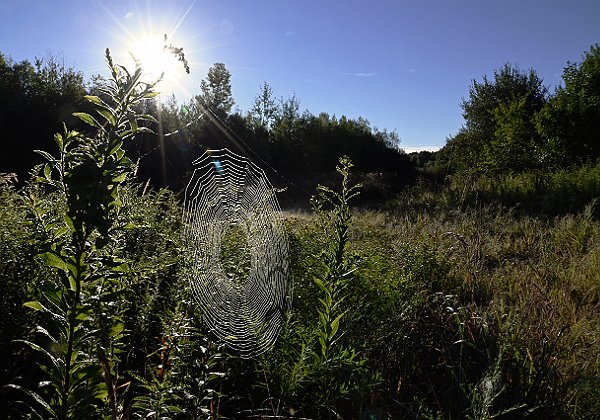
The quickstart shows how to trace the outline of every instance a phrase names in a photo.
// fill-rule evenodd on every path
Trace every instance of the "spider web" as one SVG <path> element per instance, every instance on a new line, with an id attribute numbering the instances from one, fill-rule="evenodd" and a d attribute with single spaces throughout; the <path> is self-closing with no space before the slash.
<path id="1" fill-rule="evenodd" d="M 265 351 L 273 345 L 283 324 L 286 310 L 290 306 L 292 285 L 288 270 L 288 246 L 279 207 L 273 188 L 262 170 L 246 158 L 233 153 L 227 149 L 207 151 L 193 163 L 194 171 L 185 191 L 184 236 L 189 252 L 189 280 L 194 297 L 201 307 L 205 321 L 214 334 L 230 347 L 240 352 L 243 357 L 252 357 Z"/>

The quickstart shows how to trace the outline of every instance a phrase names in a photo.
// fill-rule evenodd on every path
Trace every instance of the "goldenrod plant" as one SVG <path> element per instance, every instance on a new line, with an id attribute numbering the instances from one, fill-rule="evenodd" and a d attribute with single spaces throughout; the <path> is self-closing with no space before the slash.
<path id="1" fill-rule="evenodd" d="M 114 63 L 107 48 L 106 58 L 111 74 L 110 82 L 101 89 L 105 100 L 96 95 L 84 97 L 94 106 L 95 114 L 75 113 L 88 127 L 85 133 L 65 128 L 64 133 L 54 135 L 59 157 L 44 151 L 38 151 L 47 161 L 36 178 L 28 197 L 33 222 L 44 240 L 44 251 L 38 255 L 39 260 L 56 274 L 43 287 L 40 299 L 27 302 L 25 306 L 40 312 L 35 339 L 22 341 L 45 356 L 39 363 L 45 375 L 35 390 L 12 384 L 29 395 L 29 415 L 33 417 L 62 419 L 101 418 L 119 418 L 123 410 L 117 394 L 122 387 L 118 370 L 124 327 L 120 314 L 120 303 L 127 292 L 127 281 L 121 281 L 129 271 L 129 264 L 117 257 L 119 231 L 129 228 L 116 222 L 122 206 L 120 191 L 134 170 L 134 165 L 125 155 L 124 144 L 138 133 L 149 130 L 143 123 L 155 120 L 152 116 L 136 113 L 136 105 L 157 95 L 155 84 L 142 81 L 142 69 L 138 62 L 133 72 Z M 48 193 L 57 195 L 62 207 L 61 212 L 52 212 L 43 198 Z"/>

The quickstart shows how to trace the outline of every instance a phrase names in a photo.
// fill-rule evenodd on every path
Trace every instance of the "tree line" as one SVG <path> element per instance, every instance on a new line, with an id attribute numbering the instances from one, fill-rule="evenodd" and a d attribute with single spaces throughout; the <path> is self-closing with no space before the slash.
<path id="1" fill-rule="evenodd" d="M 150 181 L 154 186 L 167 186 L 177 189 L 184 187 L 190 174 L 191 162 L 207 149 L 226 147 L 253 160 L 266 171 L 276 185 L 282 187 L 296 187 L 313 192 L 316 182 L 326 182 L 327 174 L 332 174 L 340 155 L 347 155 L 352 159 L 358 172 L 385 174 L 405 183 L 413 179 L 416 172 L 413 164 L 399 146 L 400 141 L 397 133 L 372 127 L 366 119 L 341 117 L 322 112 L 317 115 L 300 110 L 300 101 L 294 96 L 277 98 L 269 84 L 264 82 L 248 111 L 244 112 L 236 108 L 231 88 L 231 75 L 224 63 L 216 63 L 208 71 L 207 77 L 201 81 L 198 94 L 187 103 L 180 103 L 173 96 L 162 104 L 150 98 L 137 105 L 138 111 L 152 115 L 158 122 L 148 123 L 153 133 L 145 133 L 128 146 L 127 154 L 138 166 L 139 179 Z M 52 132 L 60 131 L 63 121 L 77 128 L 78 122 L 69 116 L 74 109 L 88 106 L 82 99 L 87 94 L 103 97 L 101 76 L 95 76 L 86 84 L 82 74 L 55 57 L 43 60 L 37 58 L 33 64 L 26 60 L 18 63 L 0 54 L 0 95 L 3 99 L 0 110 L 0 125 L 5 150 L 0 161 L 0 172 L 19 174 L 19 178 L 25 178 L 33 165 L 40 162 L 32 150 L 52 147 Z"/>
<path id="2" fill-rule="evenodd" d="M 568 62 L 562 74 L 562 84 L 551 93 L 534 69 L 523 71 L 518 66 L 507 64 L 494 71 L 493 78 L 483 77 L 482 81 L 472 81 L 469 91 L 469 97 L 461 103 L 465 124 L 456 134 L 448 139 L 446 144 L 436 156 L 437 169 L 451 173 L 496 175 L 553 170 L 594 162 L 600 157 L 600 45 L 596 44 L 583 54 L 582 61 L 574 63 Z"/>
<path id="3" fill-rule="evenodd" d="M 420 174 L 491 176 L 557 170 L 596 161 L 600 155 L 600 45 L 596 44 L 583 54 L 582 61 L 565 65 L 561 85 L 551 92 L 533 68 L 526 71 L 508 63 L 495 70 L 493 76 L 471 81 L 468 98 L 462 100 L 464 124 L 439 152 L 407 155 L 402 150 L 397 132 L 373 128 L 366 119 L 302 111 L 297 96 L 277 97 L 268 83 L 264 81 L 247 112 L 236 108 L 231 86 L 231 74 L 223 63 L 214 64 L 200 83 L 198 94 L 184 104 L 172 97 L 161 104 L 150 98 L 139 104 L 140 111 L 154 116 L 158 122 L 148 124 L 154 133 L 145 133 L 128 146 L 127 154 L 138 166 L 139 179 L 178 190 L 184 187 L 190 174 L 192 161 L 207 149 L 226 147 L 253 160 L 265 170 L 274 184 L 296 194 L 314 190 L 316 183 L 327 183 L 340 155 L 348 155 L 355 164 L 355 169 L 368 183 L 364 197 L 371 191 L 379 191 L 375 198 L 384 198 L 415 182 Z M 101 95 L 102 77 L 96 76 L 86 83 L 81 72 L 65 65 L 61 56 L 15 62 L 0 53 L 0 124 L 3 152 L 0 156 L 0 172 L 17 174 L 23 180 L 39 158 L 32 150 L 52 147 L 52 132 L 60 131 L 63 122 L 76 128 L 77 121 L 71 117 L 72 110 L 87 106 L 82 99 L 85 94 Z"/>

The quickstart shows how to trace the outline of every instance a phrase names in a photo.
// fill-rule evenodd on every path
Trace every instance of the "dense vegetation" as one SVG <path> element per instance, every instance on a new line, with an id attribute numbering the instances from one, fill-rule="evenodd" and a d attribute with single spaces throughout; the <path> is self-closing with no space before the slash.
<path id="1" fill-rule="evenodd" d="M 463 102 L 466 125 L 439 153 L 408 156 L 399 151 L 396 134 L 369 128 L 367 121 L 301 113 L 295 97 L 277 103 L 266 83 L 248 114 L 234 113 L 228 73 L 224 65 L 214 65 L 194 102 L 181 106 L 172 100 L 163 106 L 154 101 L 154 84 L 141 81 L 141 69 L 128 72 L 108 59 L 111 76 L 84 87 L 79 73 L 57 65 L 56 61 L 16 64 L 0 55 L 2 96 L 16 101 L 6 107 L 23 126 L 23 132 L 2 120 L 3 139 L 32 139 L 16 142 L 19 160 L 3 161 L 0 171 L 19 173 L 20 184 L 8 173 L 0 177 L 0 250 L 0 358 L 2 415 L 8 418 L 524 418 L 593 418 L 600 410 L 600 227 L 596 199 L 600 190 L 600 126 L 600 48 L 594 45 L 579 64 L 567 64 L 564 85 L 550 96 L 533 70 L 525 73 L 508 64 L 495 72 L 493 80 L 473 81 L 469 98 Z M 308 196 L 314 191 L 313 211 L 285 211 L 295 298 L 285 326 L 274 348 L 259 357 L 244 360 L 218 343 L 202 323 L 202 314 L 187 286 L 181 230 L 181 198 L 175 189 L 184 183 L 189 159 L 205 147 L 226 147 L 247 153 L 291 191 L 288 207 L 308 207 Z M 43 149 L 38 162 L 24 156 L 35 148 Z M 27 182 L 22 178 L 36 162 L 41 163 Z M 153 183 L 174 189 L 151 188 L 145 181 L 156 174 Z M 59 131 L 52 145 L 45 141 L 50 130 Z M 80 111 L 71 119 L 54 110 Z M 313 188 L 318 181 L 331 187 Z"/>
<path id="2" fill-rule="evenodd" d="M 249 112 L 231 110 L 234 104 L 230 81 L 231 75 L 223 63 L 216 63 L 201 84 L 199 94 L 188 103 L 180 104 L 172 97 L 160 103 L 151 98 L 136 105 L 138 112 L 152 115 L 155 121 L 145 123 L 153 132 L 141 133 L 124 146 L 131 161 L 138 162 L 138 178 L 157 187 L 166 186 L 179 190 L 187 183 L 192 160 L 209 148 L 228 148 L 237 153 L 248 156 L 265 169 L 278 187 L 297 186 L 287 193 L 290 201 L 300 194 L 306 203 L 316 185 L 330 177 L 340 156 L 347 155 L 354 161 L 356 171 L 385 173 L 400 188 L 415 179 L 416 171 L 400 148 L 397 133 L 372 128 L 367 120 L 332 116 L 324 112 L 314 115 L 307 110 L 302 112 L 297 97 L 276 98 L 267 82 L 262 86 Z M 16 173 L 21 181 L 25 181 L 33 164 L 42 162 L 32 150 L 50 150 L 53 146 L 50 133 L 62 130 L 63 120 L 72 128 L 84 129 L 70 114 L 76 110 L 90 111 L 90 105 L 83 100 L 85 93 L 106 99 L 100 88 L 107 81 L 97 75 L 86 86 L 81 73 L 58 64 L 58 59 L 37 60 L 34 66 L 27 61 L 15 63 L 0 54 L 0 95 L 3 99 L 0 110 L 0 126 L 4 131 L 2 137 L 7 149 L 0 162 L 3 173 Z"/>
<path id="3" fill-rule="evenodd" d="M 520 173 L 531 171 L 546 171 L 596 161 L 600 155 L 600 109 L 598 105 L 600 97 L 600 45 L 594 45 L 584 55 L 581 63 L 568 63 L 563 72 L 563 84 L 551 96 L 533 69 L 523 73 L 518 67 L 507 64 L 495 71 L 493 80 L 484 77 L 482 82 L 472 81 L 469 98 L 462 103 L 466 125 L 456 135 L 449 139 L 439 155 L 438 163 L 453 171 L 492 174 Z"/>

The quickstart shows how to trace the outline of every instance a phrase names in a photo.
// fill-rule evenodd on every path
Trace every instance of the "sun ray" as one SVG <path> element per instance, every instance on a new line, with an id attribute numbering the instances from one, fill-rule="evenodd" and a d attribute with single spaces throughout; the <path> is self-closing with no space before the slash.
<path id="1" fill-rule="evenodd" d="M 179 29 L 180 25 L 184 22 L 188 15 L 192 10 L 197 2 L 197 0 L 194 0 L 187 9 L 176 24 L 173 29 L 173 34 Z"/>
<path id="2" fill-rule="evenodd" d="M 193 96 L 189 91 L 193 81 L 186 73 L 187 68 L 182 63 L 172 47 L 182 47 L 187 62 L 191 59 L 199 49 L 191 49 L 190 44 L 197 42 L 196 36 L 185 37 L 185 23 L 198 2 L 194 0 L 183 7 L 177 8 L 168 8 L 149 1 L 139 3 L 135 2 L 128 11 L 122 12 L 123 16 L 116 15 L 113 9 L 109 9 L 101 0 L 97 3 L 112 24 L 103 28 L 116 43 L 109 46 L 117 62 L 132 70 L 137 62 L 142 66 L 144 81 L 152 82 L 161 79 L 156 88 L 162 92 L 165 99 L 173 94 L 189 98 Z"/>

